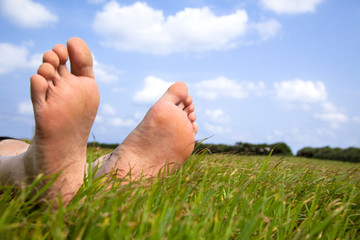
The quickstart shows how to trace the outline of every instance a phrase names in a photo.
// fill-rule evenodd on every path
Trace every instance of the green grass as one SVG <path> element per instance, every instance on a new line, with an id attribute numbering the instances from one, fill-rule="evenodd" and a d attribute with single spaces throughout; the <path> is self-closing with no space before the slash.
<path id="1" fill-rule="evenodd" d="M 360 239 L 360 165 L 332 161 L 328 162 L 291 157 L 264 157 L 203 154 L 192 156 L 181 169 L 174 174 L 167 177 L 122 184 L 121 180 L 101 179 L 86 181 L 72 202 L 67 206 L 53 212 L 47 204 L 38 205 L 36 201 L 29 201 L 31 186 L 15 192 L 12 187 L 1 187 L 2 193 L 0 199 L 0 239 L 220 239 Z M 93 160 L 112 150 L 102 149 L 89 149 L 89 160 Z"/>

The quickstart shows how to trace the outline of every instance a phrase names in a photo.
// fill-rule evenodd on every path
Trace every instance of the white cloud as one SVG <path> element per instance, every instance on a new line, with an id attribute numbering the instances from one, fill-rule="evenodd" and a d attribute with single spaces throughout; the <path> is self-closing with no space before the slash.
<path id="1" fill-rule="evenodd" d="M 324 102 L 323 104 L 322 102 L 322 107 L 325 112 L 336 112 L 337 110 L 333 103 L 329 102 Z"/>
<path id="2" fill-rule="evenodd" d="M 135 122 L 131 119 L 126 119 L 116 116 L 116 111 L 114 107 L 109 104 L 106 103 L 101 106 L 101 114 L 98 114 L 96 117 L 95 122 L 100 124 L 107 123 L 105 124 L 111 126 L 116 127 L 127 127 L 134 126 L 135 124 Z"/>
<path id="3" fill-rule="evenodd" d="M 292 81 L 285 81 L 278 83 L 274 83 L 276 97 L 280 100 L 288 101 L 301 102 L 321 102 L 326 100 L 327 96 L 326 88 L 324 83 L 320 82 L 304 81 L 300 79 L 296 79 Z"/>
<path id="4" fill-rule="evenodd" d="M 339 111 L 334 105 L 333 103 L 327 101 L 321 104 L 322 109 L 322 113 L 318 113 L 314 115 L 314 118 L 317 119 L 324 121 L 329 123 L 332 128 L 336 128 L 340 125 L 338 124 L 344 123 L 348 121 L 348 117 L 344 114 Z"/>
<path id="5" fill-rule="evenodd" d="M 121 127 L 130 127 L 135 125 L 135 122 L 131 119 L 123 119 L 119 117 L 114 117 L 109 120 L 109 124 L 112 126 Z"/>
<path id="6" fill-rule="evenodd" d="M 17 66 L 21 66 L 26 65 L 26 59 L 28 54 L 28 50 L 25 47 L 21 46 L 16 46 L 11 44 L 5 43 L 1 43 L 0 46 L 0 73 L 5 73 L 13 71 L 16 67 Z"/>
<path id="7" fill-rule="evenodd" d="M 144 88 L 136 93 L 133 99 L 134 102 L 140 104 L 151 104 L 158 100 L 171 85 L 172 84 L 171 82 L 167 82 L 159 78 L 157 78 L 153 76 L 149 76 L 145 78 L 144 83 Z"/>
<path id="8" fill-rule="evenodd" d="M 263 96 L 267 94 L 264 82 L 260 82 L 256 83 L 252 82 L 242 82 L 243 86 L 250 92 L 257 96 Z"/>
<path id="9" fill-rule="evenodd" d="M 102 105 L 102 113 L 108 115 L 115 115 L 116 111 L 115 111 L 114 107 L 113 107 L 109 104 L 106 103 Z"/>
<path id="10" fill-rule="evenodd" d="M 322 113 L 320 113 L 314 114 L 314 118 L 317 119 L 324 121 L 328 123 L 329 123 L 332 128 L 336 128 L 340 125 L 338 124 L 344 123 L 348 121 L 348 117 L 344 114 L 339 111 L 334 105 L 333 103 L 327 101 L 321 104 L 322 109 Z"/>
<path id="11" fill-rule="evenodd" d="M 27 48 L 23 46 L 19 46 L 7 43 L 0 43 L 0 74 L 3 74 L 11 72 L 17 69 L 24 68 L 35 68 L 39 66 L 41 64 L 42 56 L 41 54 L 36 54 L 29 57 L 29 52 Z"/>
<path id="12" fill-rule="evenodd" d="M 1 14 L 10 21 L 17 25 L 21 27 L 28 28 L 38 28 L 43 27 L 51 23 L 54 23 L 58 21 L 58 19 L 56 15 L 52 13 L 42 5 L 38 3 L 34 2 L 30 0 L 0 0 L 0 8 Z"/>
<path id="13" fill-rule="evenodd" d="M 256 95 L 260 95 L 264 92 L 265 86 L 263 82 L 261 82 L 256 84 L 252 82 L 248 82 L 238 83 L 237 81 L 226 78 L 226 77 L 221 76 L 215 79 L 200 81 L 196 86 L 196 91 L 198 96 L 207 99 L 216 99 L 220 97 L 229 97 L 233 98 L 240 99 L 248 97 L 249 93 L 253 91 Z"/>
<path id="14" fill-rule="evenodd" d="M 205 123 L 204 125 L 204 129 L 211 134 L 217 134 L 228 133 L 230 132 L 230 128 L 218 125 L 208 124 L 210 123 Z"/>
<path id="15" fill-rule="evenodd" d="M 344 123 L 348 121 L 348 117 L 336 108 L 336 106 L 331 102 L 327 100 L 327 94 L 325 84 L 321 82 L 305 81 L 300 79 L 296 79 L 292 81 L 285 81 L 278 83 L 274 83 L 275 90 L 275 94 L 277 99 L 282 101 L 285 106 L 293 103 L 297 104 L 301 104 L 303 110 L 308 111 L 317 109 L 317 112 L 312 116 L 316 119 L 324 121 L 330 124 L 331 128 L 337 128 L 339 124 Z"/>
<path id="16" fill-rule="evenodd" d="M 260 4 L 266 9 L 268 9 L 274 11 L 279 14 L 297 14 L 311 12 L 315 12 L 317 5 L 318 5 L 325 0 L 260 0 Z"/>
<path id="17" fill-rule="evenodd" d="M 277 35 L 281 29 L 282 28 L 281 24 L 277 21 L 273 19 L 271 20 L 270 20 L 254 24 L 254 27 L 257 31 L 261 39 L 262 40 L 264 41 L 269 39 Z"/>
<path id="18" fill-rule="evenodd" d="M 105 83 L 111 83 L 119 81 L 119 79 L 118 75 L 122 75 L 120 74 L 124 73 L 118 70 L 114 67 L 99 63 L 95 58 L 94 54 L 93 57 L 93 65 L 95 77 L 97 81 Z"/>
<path id="19" fill-rule="evenodd" d="M 335 112 L 333 113 L 327 113 L 315 114 L 314 117 L 315 119 L 319 119 L 324 121 L 330 123 L 330 124 L 332 128 L 336 128 L 338 127 L 340 123 L 344 123 L 348 121 L 348 120 L 347 116 L 341 113 Z"/>
<path id="20" fill-rule="evenodd" d="M 23 101 L 19 103 L 18 108 L 18 113 L 19 113 L 23 115 L 33 115 L 33 109 L 32 104 L 30 100 L 25 100 L 27 101 Z"/>
<path id="21" fill-rule="evenodd" d="M 222 109 L 216 109 L 212 110 L 208 109 L 205 111 L 205 115 L 213 121 L 216 122 L 228 122 L 229 120 L 229 116 L 224 113 Z"/>
<path id="22" fill-rule="evenodd" d="M 316 118 L 326 121 L 333 122 L 345 122 L 347 121 L 347 117 L 343 114 L 339 113 L 325 113 L 323 114 L 316 114 L 315 117 Z"/>
<path id="23" fill-rule="evenodd" d="M 232 48 L 237 46 L 239 42 L 239 38 L 243 37 L 248 31 L 249 26 L 247 14 L 245 10 L 238 10 L 231 14 L 220 16 L 215 15 L 208 7 L 200 8 L 187 8 L 174 14 L 166 17 L 161 10 L 156 10 L 150 7 L 145 3 L 137 2 L 129 6 L 121 6 L 117 1 L 111 1 L 105 5 L 103 10 L 97 13 L 93 25 L 94 30 L 103 37 L 103 44 L 117 49 L 123 51 L 136 51 L 155 54 L 169 54 L 175 52 L 199 52 L 211 50 L 220 50 Z M 256 28 L 264 39 L 275 35 L 279 25 L 273 20 L 266 23 L 264 23 Z"/>

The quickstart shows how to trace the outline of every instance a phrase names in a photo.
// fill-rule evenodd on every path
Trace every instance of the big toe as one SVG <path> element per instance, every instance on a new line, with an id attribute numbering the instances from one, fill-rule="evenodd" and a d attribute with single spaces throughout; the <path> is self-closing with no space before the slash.
<path id="1" fill-rule="evenodd" d="M 165 93 L 162 98 L 162 100 L 164 100 L 169 101 L 177 105 L 180 104 L 184 104 L 184 103 L 188 96 L 188 89 L 185 83 L 181 82 L 177 82 L 172 85 L 169 88 Z"/>
<path id="2" fill-rule="evenodd" d="M 79 76 L 94 78 L 93 68 L 93 64 L 92 55 L 90 50 L 87 45 L 82 39 L 78 38 L 72 38 L 68 40 L 67 45 L 70 60 L 71 70 L 72 74 Z"/>

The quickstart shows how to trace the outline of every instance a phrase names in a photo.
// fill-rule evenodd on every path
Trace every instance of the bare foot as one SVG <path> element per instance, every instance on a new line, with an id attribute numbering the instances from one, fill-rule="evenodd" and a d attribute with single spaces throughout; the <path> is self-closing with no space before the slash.
<path id="1" fill-rule="evenodd" d="M 43 57 L 43 63 L 39 68 L 37 74 L 31 77 L 31 98 L 33 105 L 35 120 L 35 133 L 28 150 L 24 155 L 24 162 L 25 174 L 30 182 L 37 174 L 51 175 L 61 173 L 47 193 L 47 199 L 56 198 L 60 194 L 65 205 L 70 201 L 82 184 L 86 161 L 86 149 L 89 134 L 96 115 L 99 103 L 99 92 L 93 73 L 91 53 L 85 42 L 78 38 L 72 38 L 67 43 L 67 48 L 63 45 L 56 45 L 53 50 L 45 53 Z M 66 63 L 70 57 L 71 73 L 67 70 Z"/>
<path id="2" fill-rule="evenodd" d="M 194 106 L 192 101 L 192 97 L 188 94 L 188 90 L 185 84 L 181 82 L 177 82 L 170 87 L 167 91 L 150 109 L 142 121 L 130 134 L 119 147 L 109 154 L 101 158 L 95 164 L 99 163 L 100 167 L 97 173 L 96 177 L 116 170 L 120 178 L 127 177 L 131 169 L 131 179 L 137 179 L 141 176 L 150 177 L 158 176 L 159 171 L 165 174 L 168 168 L 171 171 L 178 167 L 189 157 L 193 150 L 195 142 L 194 138 L 198 128 L 197 124 L 194 122 L 196 118 L 194 111 Z"/>

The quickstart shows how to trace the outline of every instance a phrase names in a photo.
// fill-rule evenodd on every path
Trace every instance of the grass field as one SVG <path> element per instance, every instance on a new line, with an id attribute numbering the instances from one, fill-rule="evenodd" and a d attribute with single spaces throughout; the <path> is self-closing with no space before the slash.
<path id="1" fill-rule="evenodd" d="M 47 204 L 37 205 L 37 198 L 30 195 L 32 186 L 16 191 L 11 187 L 1 187 L 2 191 L 0 199 L 0 239 L 360 239 L 360 164 L 352 164 L 332 161 L 328 162 L 291 157 L 279 157 L 220 155 L 201 154 L 192 156 L 181 169 L 174 174 L 167 177 L 140 181 L 122 185 L 121 180 L 101 179 L 93 180 L 87 179 L 73 201 L 66 207 L 53 212 Z M 103 149 L 89 149 L 88 160 L 94 159 L 111 150 Z M 109 184 L 113 185 L 108 189 Z"/>

